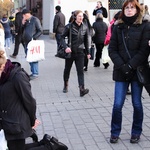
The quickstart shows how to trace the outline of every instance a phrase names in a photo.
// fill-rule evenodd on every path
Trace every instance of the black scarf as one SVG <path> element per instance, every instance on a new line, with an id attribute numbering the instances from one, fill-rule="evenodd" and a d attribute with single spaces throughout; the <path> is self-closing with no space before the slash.
<path id="1" fill-rule="evenodd" d="M 4 71 L 2 73 L 0 80 L 0 84 L 2 84 L 6 82 L 9 77 L 11 72 L 14 67 L 14 66 L 10 60 L 8 59 L 5 65 Z"/>
<path id="2" fill-rule="evenodd" d="M 125 23 L 126 24 L 130 26 L 131 25 L 135 22 L 138 16 L 136 13 L 134 16 L 130 17 L 128 17 L 124 15 L 122 19 Z"/>

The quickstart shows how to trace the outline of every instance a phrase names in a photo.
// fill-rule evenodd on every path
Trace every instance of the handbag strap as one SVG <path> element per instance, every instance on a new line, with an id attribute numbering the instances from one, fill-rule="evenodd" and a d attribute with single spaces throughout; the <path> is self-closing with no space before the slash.
<path id="1" fill-rule="evenodd" d="M 125 42 L 123 30 L 122 31 L 122 37 L 125 48 L 126 51 L 130 59 L 131 59 L 131 55 L 130 55 L 129 51 Z"/>
<path id="2" fill-rule="evenodd" d="M 68 44 L 70 48 L 71 46 L 71 41 L 72 37 L 71 34 L 72 36 L 71 32 L 72 24 L 70 22 L 69 27 L 69 43 Z"/>

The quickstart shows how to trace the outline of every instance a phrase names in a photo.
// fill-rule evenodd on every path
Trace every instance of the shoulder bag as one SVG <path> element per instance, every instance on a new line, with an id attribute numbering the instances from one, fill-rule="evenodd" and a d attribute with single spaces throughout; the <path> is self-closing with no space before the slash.
<path id="1" fill-rule="evenodd" d="M 64 59 L 67 59 L 71 58 L 71 53 L 67 53 L 66 54 L 65 49 L 64 47 L 61 43 L 58 48 L 57 57 Z M 68 46 L 71 47 L 71 23 L 69 26 L 69 42 Z"/>
<path id="2" fill-rule="evenodd" d="M 150 83 L 150 70 L 149 61 L 148 64 L 144 65 L 141 65 L 137 67 L 136 72 L 138 79 L 139 83 L 145 86 L 145 85 L 149 85 Z M 124 45 L 127 53 L 130 58 L 131 58 L 131 56 L 129 52 L 124 39 L 124 34 L 122 30 L 122 36 Z"/>

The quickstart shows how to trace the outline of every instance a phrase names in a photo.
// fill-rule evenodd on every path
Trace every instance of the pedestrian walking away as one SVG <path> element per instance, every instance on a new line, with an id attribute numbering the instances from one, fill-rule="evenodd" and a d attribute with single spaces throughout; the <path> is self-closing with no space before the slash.
<path id="1" fill-rule="evenodd" d="M 61 7 L 60 6 L 56 6 L 55 8 L 56 14 L 54 18 L 53 25 L 53 32 L 55 35 L 56 40 L 57 44 L 57 51 L 58 53 L 58 48 L 60 44 L 61 35 L 65 27 L 65 16 L 61 11 Z M 54 55 L 57 56 L 57 55 L 58 54 Z"/>

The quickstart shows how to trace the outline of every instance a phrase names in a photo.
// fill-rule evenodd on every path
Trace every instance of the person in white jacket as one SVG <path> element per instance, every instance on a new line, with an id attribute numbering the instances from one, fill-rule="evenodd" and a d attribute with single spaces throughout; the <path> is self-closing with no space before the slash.
<path id="1" fill-rule="evenodd" d="M 3 26 L 0 22 L 0 50 L 3 50 L 5 52 L 4 55 L 6 58 L 7 60 L 7 56 L 4 45 L 5 45 L 5 35 Z"/>

